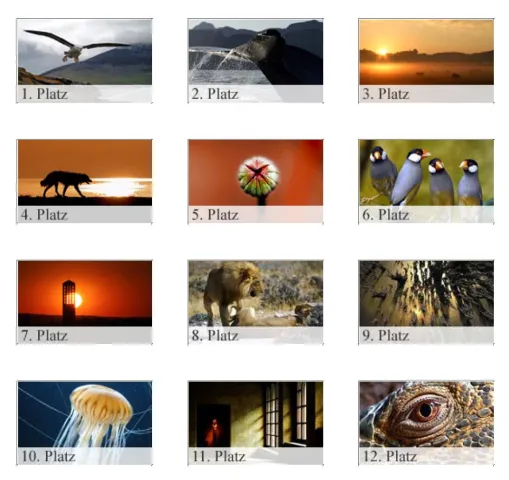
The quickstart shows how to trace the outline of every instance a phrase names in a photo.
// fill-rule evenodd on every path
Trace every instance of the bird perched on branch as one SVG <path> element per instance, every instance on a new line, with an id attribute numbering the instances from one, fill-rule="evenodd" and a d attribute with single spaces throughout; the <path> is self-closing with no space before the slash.
<path id="1" fill-rule="evenodd" d="M 393 189 L 398 173 L 396 165 L 391 161 L 386 153 L 381 146 L 375 146 L 370 153 L 370 175 L 373 188 L 380 194 L 386 196 L 390 202 Z"/>
<path id="2" fill-rule="evenodd" d="M 454 205 L 454 190 L 453 183 L 448 173 L 442 160 L 438 158 L 434 158 L 429 163 L 428 170 L 430 174 L 430 190 L 432 202 L 434 206 L 450 206 Z"/>
<path id="3" fill-rule="evenodd" d="M 483 206 L 482 189 L 479 181 L 478 172 L 478 163 L 472 159 L 465 159 L 460 165 L 464 172 L 463 176 L 459 183 L 458 187 L 459 205 L 462 206 Z"/>

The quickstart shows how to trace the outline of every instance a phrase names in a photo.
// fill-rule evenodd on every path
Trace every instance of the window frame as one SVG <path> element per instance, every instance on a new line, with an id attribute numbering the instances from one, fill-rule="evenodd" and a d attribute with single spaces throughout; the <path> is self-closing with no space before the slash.
<path id="1" fill-rule="evenodd" d="M 264 417 L 263 415 L 264 433 L 264 446 L 270 448 L 279 448 L 282 444 L 282 394 L 281 385 L 277 382 L 265 383 L 263 392 L 264 398 L 263 407 Z"/>

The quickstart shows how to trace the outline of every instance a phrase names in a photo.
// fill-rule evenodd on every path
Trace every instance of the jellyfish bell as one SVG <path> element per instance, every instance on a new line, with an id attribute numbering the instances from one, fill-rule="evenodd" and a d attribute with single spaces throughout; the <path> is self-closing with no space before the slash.
<path id="1" fill-rule="evenodd" d="M 133 415 L 133 409 L 128 400 L 119 392 L 111 388 L 100 385 L 91 384 L 78 387 L 70 394 L 71 411 L 60 432 L 55 443 L 54 448 L 111 449 L 105 455 L 99 454 L 103 459 L 96 459 L 93 463 L 117 463 L 121 451 L 126 445 L 127 426 Z"/>
<path id="2" fill-rule="evenodd" d="M 274 162 L 264 157 L 257 156 L 245 160 L 240 167 L 238 174 L 238 179 L 241 187 L 245 193 L 251 196 L 256 197 L 260 200 L 263 199 L 277 187 L 279 180 L 279 172 Z"/>

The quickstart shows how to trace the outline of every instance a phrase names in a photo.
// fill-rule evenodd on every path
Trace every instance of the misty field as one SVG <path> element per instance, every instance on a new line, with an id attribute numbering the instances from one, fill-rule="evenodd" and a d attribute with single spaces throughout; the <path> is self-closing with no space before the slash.
<path id="1" fill-rule="evenodd" d="M 360 85 L 494 85 L 494 65 L 475 63 L 429 62 L 360 62 Z"/>
<path id="2" fill-rule="evenodd" d="M 412 149 L 421 148 L 430 151 L 432 155 L 421 162 L 423 177 L 418 193 L 412 201 L 410 205 L 419 206 L 432 205 L 429 186 L 430 174 L 428 170 L 429 161 L 434 158 L 439 158 L 445 163 L 445 168 L 452 180 L 455 191 L 455 204 L 458 205 L 457 190 L 458 184 L 463 175 L 463 169 L 459 167 L 461 162 L 466 159 L 475 159 L 479 165 L 479 179 L 483 193 L 483 201 L 486 202 L 494 199 L 494 142 L 489 140 L 384 140 L 359 140 L 360 205 L 391 205 L 385 196 L 381 195 L 376 198 L 377 192 L 371 184 L 369 155 L 371 150 L 374 146 L 381 146 L 385 151 L 390 159 L 400 170 L 408 154 Z"/>
<path id="3" fill-rule="evenodd" d="M 260 269 L 264 291 L 261 297 L 245 299 L 244 306 L 256 308 L 257 316 L 278 315 L 293 312 L 296 305 L 306 303 L 319 304 L 323 303 L 323 263 L 319 261 L 253 261 Z M 189 305 L 188 312 L 190 321 L 198 315 L 202 321 L 202 316 L 207 315 L 203 305 L 203 296 L 207 280 L 208 274 L 212 269 L 220 267 L 221 261 L 189 261 Z M 219 317 L 217 304 L 213 306 L 215 318 Z"/>

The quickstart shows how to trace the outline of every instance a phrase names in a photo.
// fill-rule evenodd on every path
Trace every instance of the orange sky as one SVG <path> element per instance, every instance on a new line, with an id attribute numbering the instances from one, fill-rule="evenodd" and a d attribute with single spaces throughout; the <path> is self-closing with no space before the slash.
<path id="1" fill-rule="evenodd" d="M 418 19 L 416 20 L 360 20 L 359 30 L 360 34 L 360 49 L 366 49 L 378 52 L 383 49 L 390 53 L 400 51 L 416 49 L 421 53 L 429 54 L 443 52 L 475 53 L 494 50 L 494 20 L 444 20 Z"/>
<path id="2" fill-rule="evenodd" d="M 61 170 L 81 173 L 85 173 L 92 178 L 123 177 L 138 178 L 152 178 L 152 144 L 151 140 L 18 140 L 18 178 L 43 178 L 50 172 L 54 170 Z"/>
<path id="3" fill-rule="evenodd" d="M 243 192 L 237 179 L 238 170 L 243 161 L 254 156 L 263 156 L 273 161 L 278 168 L 280 176 L 277 188 L 268 196 L 267 205 L 305 206 L 314 205 L 323 205 L 323 142 L 319 140 L 189 140 L 189 204 L 203 206 L 236 205 L 253 206 L 257 205 L 257 200 Z"/>
<path id="4" fill-rule="evenodd" d="M 62 283 L 69 279 L 76 283 L 76 292 L 82 296 L 84 302 L 76 311 L 77 315 L 87 315 L 107 317 L 152 317 L 152 266 L 150 261 L 19 261 L 18 266 L 18 313 L 25 313 L 51 315 L 62 315 Z"/>

